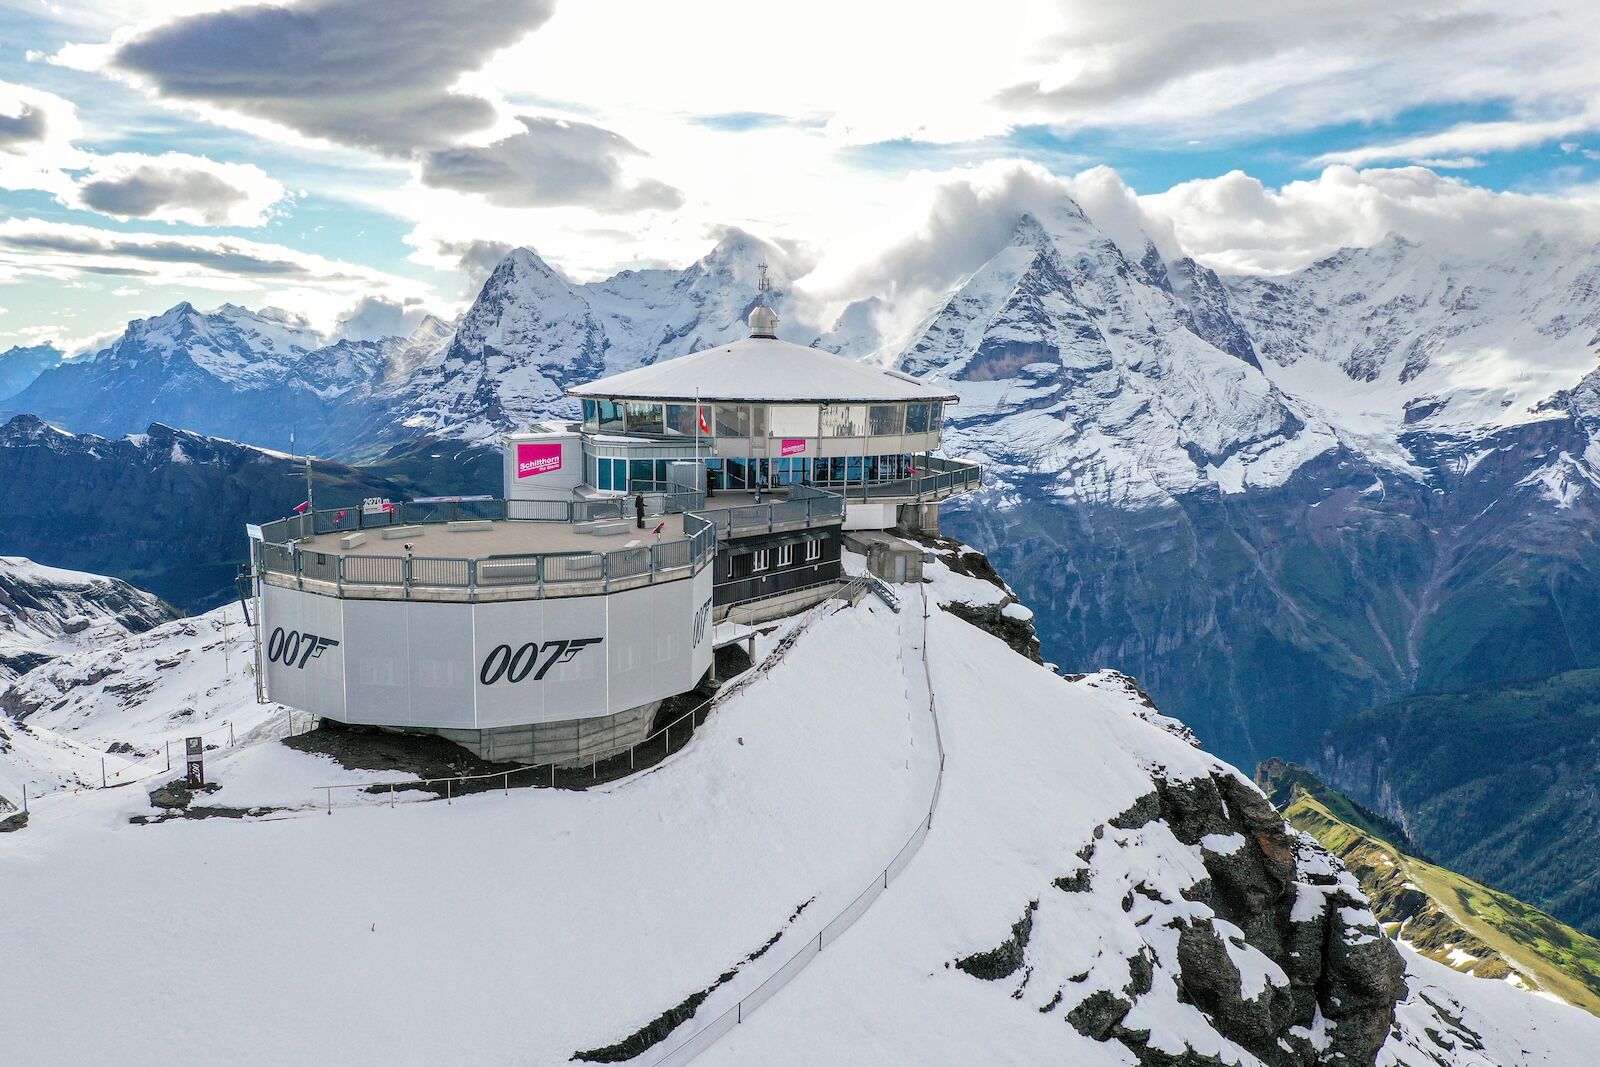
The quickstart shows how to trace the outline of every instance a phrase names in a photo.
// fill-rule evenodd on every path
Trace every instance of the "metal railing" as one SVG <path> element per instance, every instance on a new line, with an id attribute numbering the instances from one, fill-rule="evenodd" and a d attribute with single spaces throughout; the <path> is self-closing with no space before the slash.
<path id="1" fill-rule="evenodd" d="M 266 524 L 259 550 L 259 573 L 268 584 L 318 588 L 351 598 L 476 599 L 481 591 L 492 591 L 494 596 L 536 598 L 610 591 L 615 582 L 627 587 L 680 578 L 697 572 L 715 555 L 717 526 L 698 514 L 683 514 L 683 538 L 607 551 L 562 552 L 495 555 L 479 558 L 357 555 L 303 548 L 293 541 L 320 532 L 352 532 L 401 524 L 461 521 L 453 505 L 430 505 L 421 510 L 395 505 L 400 520 L 378 520 L 375 515 L 352 519 L 360 509 L 327 509 Z M 545 501 L 484 501 L 469 518 L 483 518 L 495 510 L 515 521 L 581 522 L 623 517 L 625 500 L 608 498 L 600 500 Z"/>
<path id="2" fill-rule="evenodd" d="M 786 498 L 780 498 L 768 503 L 745 505 L 726 508 L 708 508 L 696 514 L 714 524 L 718 534 L 724 536 L 736 532 L 770 531 L 778 527 L 799 524 L 810 526 L 841 521 L 844 515 L 845 498 L 836 493 L 804 485 L 791 485 Z"/>
<path id="3" fill-rule="evenodd" d="M 830 484 L 828 488 L 850 500 L 913 499 L 920 502 L 943 499 L 953 494 L 976 490 L 982 486 L 982 470 L 978 464 L 929 456 L 922 459 L 923 466 L 915 476 L 909 478 L 864 484 Z"/>

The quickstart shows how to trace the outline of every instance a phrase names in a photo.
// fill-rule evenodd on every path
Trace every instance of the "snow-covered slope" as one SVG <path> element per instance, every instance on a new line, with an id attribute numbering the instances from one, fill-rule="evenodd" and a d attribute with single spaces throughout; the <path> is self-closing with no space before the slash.
<path id="1" fill-rule="evenodd" d="M 380 404 L 377 394 L 397 363 L 421 358 L 407 354 L 407 339 L 343 340 L 331 344 L 302 319 L 272 307 L 255 312 L 229 303 L 205 313 L 184 301 L 159 316 L 133 321 L 115 343 L 93 354 L 69 359 L 39 375 L 27 388 L 4 400 L 5 411 L 33 413 L 77 431 L 119 436 L 158 422 L 273 447 L 287 447 L 291 431 L 297 430 L 300 445 L 321 449 L 342 443 L 332 416 L 355 417 Z"/>
<path id="2" fill-rule="evenodd" d="M 1127 1063 L 1186 1046 L 1250 1067 L 1265 1062 L 1244 1050 L 1281 1036 L 1301 1063 L 1333 1063 L 1334 1050 L 1383 1046 L 1380 1063 L 1400 1062 L 1401 1041 L 1425 1042 L 1432 1057 L 1404 1063 L 1468 1067 L 1471 1045 L 1450 1035 L 1469 1027 L 1489 1049 L 1517 1046 L 1527 1064 L 1574 1063 L 1600 1034 L 1600 1022 L 1528 997 L 1483 1014 L 1467 990 L 1428 1002 L 1415 987 L 1390 1026 L 1400 959 L 1377 932 L 1348 875 L 1304 838 L 1291 837 L 1238 774 L 1137 714 L 1137 698 L 1113 685 L 1065 681 L 935 607 L 924 622 L 920 594 L 911 590 L 899 615 L 874 600 L 817 609 L 780 657 L 722 701 L 686 749 L 647 773 L 587 791 L 523 789 L 444 800 L 346 791 L 330 817 L 313 787 L 369 778 L 273 743 L 211 753 L 212 805 L 284 808 L 264 817 L 129 824 L 151 810 L 142 791 L 116 790 L 46 798 L 0 856 L 0 938 L 21 960 L 29 1011 L 0 1014 L 0 1042 L 36 1062 L 166 1063 L 177 1040 L 228 1063 L 560 1063 L 626 1039 L 674 1008 L 684 1020 L 634 1062 L 646 1063 L 750 993 L 857 899 L 924 816 L 941 767 L 927 700 L 930 679 L 945 753 L 939 807 L 920 850 L 857 922 L 701 1057 L 701 1063 Z M 775 657 L 794 622 L 761 641 L 757 658 Z"/>
<path id="3" fill-rule="evenodd" d="M 65 652 L 94 646 L 129 633 L 140 633 L 176 617 L 176 611 L 155 597 L 115 578 L 40 565 L 20 556 L 0 556 L 0 688 Z"/>
<path id="4" fill-rule="evenodd" d="M 1009 243 L 947 298 L 898 362 L 903 370 L 949 382 L 963 398 L 949 424 L 948 447 L 988 458 L 1003 495 L 1010 474 L 1041 474 L 1052 493 L 1071 498 L 1140 506 L 1204 484 L 1275 484 L 1307 458 L 1333 446 L 1334 436 L 1261 373 L 1252 346 L 1233 316 L 1227 293 L 1213 273 L 1187 259 L 1168 266 L 1150 244 L 1140 260 L 1132 259 L 1068 201 L 1047 216 L 1023 215 Z"/>
<path id="5" fill-rule="evenodd" d="M 768 300 L 782 311 L 786 304 L 785 283 L 805 268 L 780 248 L 732 230 L 706 256 L 683 269 L 628 270 L 601 281 L 582 284 L 569 281 L 528 248 L 513 250 L 491 275 L 440 357 L 394 388 L 394 419 L 405 432 L 491 442 L 501 433 L 548 417 L 571 418 L 578 409 L 563 393 L 568 386 L 710 347 L 748 334 L 745 318 L 754 302 L 759 263 L 768 263 L 775 286 Z"/>
<path id="6" fill-rule="evenodd" d="M 256 704 L 249 634 L 237 604 L 198 616 L 170 621 L 171 609 L 147 615 L 153 626 L 131 632 L 113 620 L 101 622 L 64 641 L 48 646 L 55 657 L 18 678 L 0 681 L 0 730 L 9 740 L 0 744 L 0 795 L 16 800 L 25 781 L 32 795 L 101 784 L 102 759 L 110 782 L 152 780 L 164 770 L 168 742 L 178 751 L 184 737 L 202 733 L 210 746 L 243 740 L 264 725 L 288 722 L 282 705 Z M 114 580 L 57 571 L 90 581 L 84 600 L 97 595 L 96 583 L 112 594 L 127 589 L 143 603 L 165 608 L 159 601 Z"/>
<path id="7" fill-rule="evenodd" d="M 1343 251 L 1283 278 L 1230 278 L 1228 288 L 1273 380 L 1356 437 L 1397 438 L 1402 432 L 1474 433 L 1552 416 L 1539 405 L 1592 370 L 1600 343 L 1600 249 L 1533 236 L 1514 252 L 1465 256 L 1393 236 L 1373 247 Z"/>

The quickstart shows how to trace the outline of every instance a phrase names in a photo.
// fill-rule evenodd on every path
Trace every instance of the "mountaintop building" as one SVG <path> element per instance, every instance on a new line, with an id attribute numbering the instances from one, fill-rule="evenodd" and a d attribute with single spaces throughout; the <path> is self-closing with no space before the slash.
<path id="1" fill-rule="evenodd" d="M 442 497 L 313 510 L 250 529 L 262 696 L 340 722 L 440 734 L 488 759 L 566 765 L 606 758 L 647 737 L 663 700 L 695 688 L 711 668 L 717 635 L 799 610 L 839 593 L 844 531 L 937 531 L 939 502 L 981 484 L 977 466 L 935 457 L 951 392 L 918 379 L 776 339 L 777 315 L 758 301 L 745 339 L 572 388 L 584 414 L 580 424 L 537 426 L 504 438 L 503 497 Z M 889 579 L 910 577 L 902 554 Z"/>

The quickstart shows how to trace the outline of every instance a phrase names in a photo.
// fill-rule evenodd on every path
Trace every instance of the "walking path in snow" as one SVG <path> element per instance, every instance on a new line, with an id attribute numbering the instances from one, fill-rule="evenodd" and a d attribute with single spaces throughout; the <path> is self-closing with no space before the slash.
<path id="1" fill-rule="evenodd" d="M 926 655 L 928 606 L 925 592 L 919 585 L 914 603 L 909 600 L 899 614 L 899 655 L 905 687 L 905 712 L 910 743 L 906 767 L 910 771 L 914 761 L 929 780 L 927 813 L 882 872 L 820 930 L 786 955 L 776 956 L 777 962 L 754 989 L 705 1023 L 687 1022 L 688 1035 L 665 1042 L 665 1050 L 653 1063 L 655 1067 L 682 1067 L 714 1044 L 791 981 L 865 913 L 918 852 L 930 829 L 942 782 L 944 760 Z M 776 945 L 786 951 L 796 939 L 792 931 Z"/>

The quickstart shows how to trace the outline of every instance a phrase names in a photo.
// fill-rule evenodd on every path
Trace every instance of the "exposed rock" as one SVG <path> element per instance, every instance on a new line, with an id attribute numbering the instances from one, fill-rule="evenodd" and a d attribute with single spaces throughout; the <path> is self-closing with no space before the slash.
<path id="1" fill-rule="evenodd" d="M 1020 919 L 1011 927 L 1011 936 L 994 948 L 958 959 L 955 964 L 961 970 L 978 978 L 991 981 L 1011 976 L 1022 967 L 1027 944 L 1032 934 L 1034 913 L 1039 903 L 1036 899 L 1030 903 Z"/>

